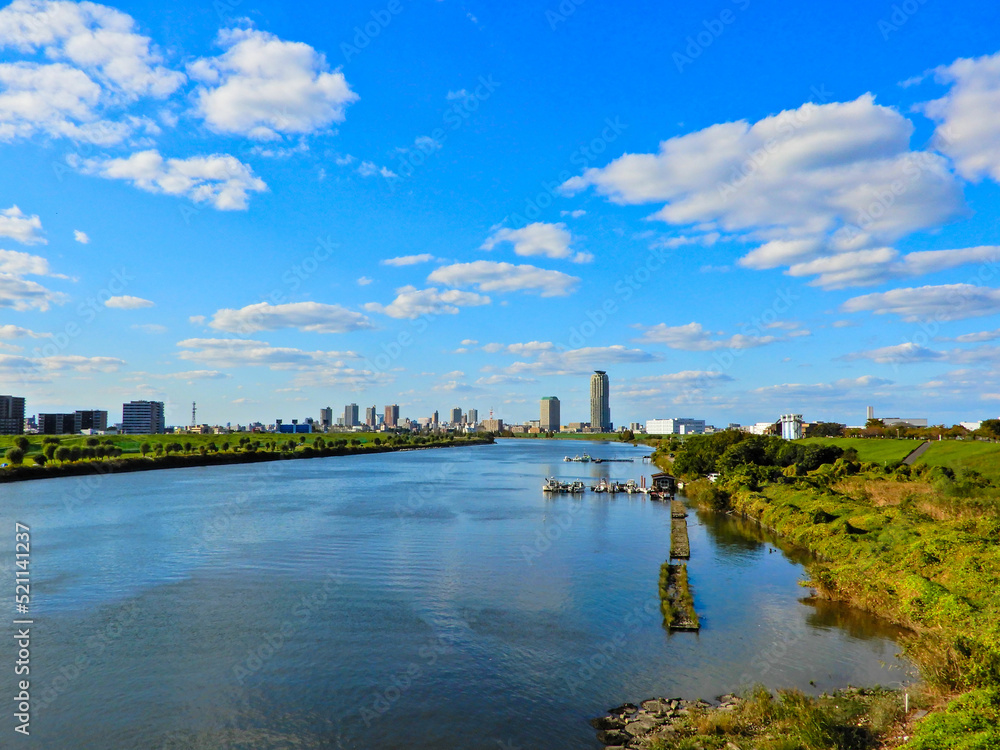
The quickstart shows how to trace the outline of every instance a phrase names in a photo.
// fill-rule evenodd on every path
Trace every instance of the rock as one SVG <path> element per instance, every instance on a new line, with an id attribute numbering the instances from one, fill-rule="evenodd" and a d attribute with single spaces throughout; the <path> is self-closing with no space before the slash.
<path id="1" fill-rule="evenodd" d="M 641 703 L 641 708 L 651 713 L 659 713 L 663 710 L 661 701 L 658 699 L 649 699 Z"/>
<path id="2" fill-rule="evenodd" d="M 625 724 L 624 720 L 615 716 L 605 716 L 596 718 L 590 720 L 590 724 L 597 730 L 610 730 L 623 728 Z"/>
<path id="3" fill-rule="evenodd" d="M 644 716 L 633 721 L 629 721 L 624 728 L 624 732 L 635 737 L 639 737 L 649 733 L 657 724 L 655 720 L 648 716 Z"/>
<path id="4" fill-rule="evenodd" d="M 635 713 L 639 708 L 634 704 L 626 703 L 618 707 L 609 709 L 608 713 L 618 715 Z"/>
<path id="5" fill-rule="evenodd" d="M 621 745 L 625 745 L 631 740 L 631 736 L 617 730 L 610 730 L 606 731 L 599 731 L 597 734 L 598 741 L 607 746 Z"/>

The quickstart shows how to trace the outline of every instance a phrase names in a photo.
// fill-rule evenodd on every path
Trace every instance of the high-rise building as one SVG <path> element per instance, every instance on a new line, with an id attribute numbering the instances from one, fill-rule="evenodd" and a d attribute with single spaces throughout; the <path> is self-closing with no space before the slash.
<path id="1" fill-rule="evenodd" d="M 466 420 L 467 424 L 474 426 L 478 424 L 478 409 L 469 409 L 466 414 Z"/>
<path id="2" fill-rule="evenodd" d="M 439 423 L 439 414 L 437 410 L 434 411 L 432 418 L 432 425 L 437 426 Z"/>
<path id="3" fill-rule="evenodd" d="M 333 413 L 331 407 L 320 408 L 319 425 L 321 429 L 326 430 L 333 426 Z"/>
<path id="4" fill-rule="evenodd" d="M 40 413 L 38 416 L 38 428 L 39 434 L 51 435 L 62 434 L 74 434 L 75 415 L 71 413 Z"/>
<path id="5" fill-rule="evenodd" d="M 123 404 L 123 418 L 122 429 L 125 434 L 160 434 L 165 431 L 164 412 L 164 402 L 140 400 Z"/>
<path id="6" fill-rule="evenodd" d="M 108 419 L 108 412 L 105 410 L 77 410 L 74 414 L 74 433 L 79 433 L 85 430 L 103 431 L 107 429 Z"/>
<path id="7" fill-rule="evenodd" d="M 540 429 L 547 432 L 551 431 L 558 432 L 561 426 L 560 403 L 559 399 L 554 396 L 550 396 L 541 398 Z"/>
<path id="8" fill-rule="evenodd" d="M 24 430 L 24 422 L 25 400 L 23 397 L 18 397 L 6 395 L 0 395 L 0 434 L 23 434 Z"/>
<path id="9" fill-rule="evenodd" d="M 870 421 L 875 418 L 874 413 L 874 406 L 868 406 L 866 412 L 866 419 Z"/>
<path id="10" fill-rule="evenodd" d="M 609 432 L 613 430 L 610 413 L 609 392 L 609 379 L 605 371 L 595 371 L 590 384 L 591 421 L 591 428 L 600 432 Z"/>
<path id="11" fill-rule="evenodd" d="M 490 418 L 482 422 L 483 428 L 486 432 L 502 432 L 504 429 L 503 420 L 496 418 Z"/>
<path id="12" fill-rule="evenodd" d="M 451 409 L 450 416 L 450 423 L 453 425 L 457 425 L 461 424 L 462 420 L 462 409 L 457 407 Z"/>
<path id="13" fill-rule="evenodd" d="M 365 422 L 366 426 L 373 428 L 377 426 L 377 407 L 373 405 L 373 406 L 366 408 L 366 418 Z"/>
<path id="14" fill-rule="evenodd" d="M 385 408 L 384 423 L 387 428 L 395 428 L 398 426 L 399 418 L 399 405 L 387 405 Z"/>
<path id="15" fill-rule="evenodd" d="M 344 415 L 344 426 L 347 427 L 359 426 L 359 408 L 357 404 L 349 404 L 345 406 Z"/>

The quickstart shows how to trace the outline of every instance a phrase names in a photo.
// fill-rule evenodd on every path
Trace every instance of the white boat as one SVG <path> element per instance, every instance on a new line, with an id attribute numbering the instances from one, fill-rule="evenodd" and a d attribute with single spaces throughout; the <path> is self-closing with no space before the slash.
<path id="1" fill-rule="evenodd" d="M 583 493 L 585 490 L 585 486 L 583 482 L 579 480 L 575 480 L 577 481 L 573 481 L 569 487 L 569 492 L 574 494 L 579 493 Z"/>
<path id="2" fill-rule="evenodd" d="M 562 490 L 561 484 L 554 478 L 548 478 L 544 484 L 542 488 L 543 492 L 561 492 Z"/>
<path id="3" fill-rule="evenodd" d="M 601 478 L 597 485 L 591 487 L 593 492 L 600 493 L 607 493 L 610 489 L 607 481 L 605 478 Z"/>
<path id="4" fill-rule="evenodd" d="M 636 493 L 640 491 L 640 488 L 635 480 L 628 480 L 624 488 L 626 493 L 631 494 Z"/>

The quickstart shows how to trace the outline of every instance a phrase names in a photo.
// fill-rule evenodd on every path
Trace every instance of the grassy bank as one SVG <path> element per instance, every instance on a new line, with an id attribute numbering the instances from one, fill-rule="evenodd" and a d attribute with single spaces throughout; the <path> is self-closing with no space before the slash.
<path id="1" fill-rule="evenodd" d="M 990 461 L 991 446 L 970 442 L 951 442 L 914 467 L 881 464 L 868 452 L 868 463 L 828 453 L 820 465 L 806 469 L 808 456 L 774 437 L 735 445 L 685 444 L 723 473 L 715 485 L 701 479 L 688 485 L 688 497 L 716 509 L 728 509 L 756 519 L 788 540 L 818 555 L 808 566 L 810 585 L 822 596 L 847 602 L 904 626 L 913 633 L 902 643 L 906 654 L 921 670 L 924 699 L 933 712 L 907 731 L 906 749 L 935 750 L 1000 748 L 1000 541 L 1000 488 L 968 467 Z M 839 744 L 798 743 L 787 747 L 852 747 Z M 822 445 L 856 447 L 843 441 L 822 440 Z M 888 736 L 878 735 L 863 747 L 876 746 Z M 912 449 L 914 441 L 863 441 L 874 443 L 902 442 Z M 778 747 L 766 744 L 742 744 L 738 747 Z M 680 464 L 695 464 L 689 455 Z"/>
<path id="2" fill-rule="evenodd" d="M 825 445 L 838 447 L 845 451 L 853 448 L 857 453 L 858 461 L 885 462 L 900 461 L 919 446 L 923 441 L 904 439 L 897 439 L 885 438 L 881 439 L 865 438 L 808 438 L 795 442 L 805 445 Z"/>
<path id="3" fill-rule="evenodd" d="M 211 436 L 157 436 L 108 437 L 108 442 L 96 445 L 80 444 L 80 438 L 71 438 L 63 443 L 31 443 L 23 462 L 0 469 L 0 483 L 82 475 L 120 473 L 190 467 L 198 467 L 390 452 L 428 448 L 453 447 L 493 443 L 493 437 L 404 438 L 374 441 L 325 440 L 319 436 L 310 441 L 282 440 L 253 440 L 244 436 L 231 443 L 224 441 L 225 448 L 204 439 Z M 193 441 L 177 442 L 163 439 L 180 437 L 203 438 L 197 448 Z M 121 445 L 128 447 L 132 442 L 136 447 L 126 454 Z M 47 460 L 46 453 L 51 453 L 54 457 Z M 58 447 L 69 453 L 62 455 Z"/>
<path id="4" fill-rule="evenodd" d="M 941 441 L 932 443 L 928 450 L 917 460 L 918 464 L 930 466 L 946 467 L 958 472 L 970 469 L 978 472 L 989 479 L 995 484 L 1000 484 L 1000 444 L 976 441 Z"/>

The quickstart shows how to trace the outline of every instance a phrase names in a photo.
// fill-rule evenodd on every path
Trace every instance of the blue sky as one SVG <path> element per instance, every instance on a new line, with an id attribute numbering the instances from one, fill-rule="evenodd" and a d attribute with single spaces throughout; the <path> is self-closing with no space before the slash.
<path id="1" fill-rule="evenodd" d="M 615 424 L 657 417 L 697 417 L 719 424 L 770 420 L 786 410 L 857 425 L 869 403 L 883 416 L 922 416 L 943 423 L 996 416 L 1000 399 L 1000 240 L 1000 41 L 1000 8 L 974 2 L 817 3 L 799 8 L 765 0 L 621 5 L 595 1 L 491 4 L 443 0 L 282 4 L 274 2 L 75 3 L 17 0 L 0 11 L 0 392 L 28 396 L 28 412 L 107 407 L 115 420 L 123 400 L 152 397 L 168 402 L 167 423 L 187 423 L 192 400 L 211 423 L 315 417 L 320 407 L 396 403 L 412 418 L 458 406 L 516 421 L 537 417 L 540 396 L 560 396 L 564 422 L 588 419 L 589 372 L 609 371 Z"/>

